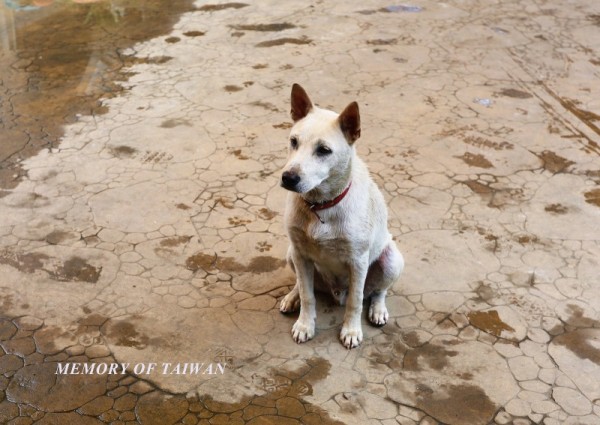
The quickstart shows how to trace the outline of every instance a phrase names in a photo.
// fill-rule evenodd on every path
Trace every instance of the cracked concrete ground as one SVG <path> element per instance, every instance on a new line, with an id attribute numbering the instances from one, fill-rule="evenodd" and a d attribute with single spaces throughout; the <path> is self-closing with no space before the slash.
<path id="1" fill-rule="evenodd" d="M 36 10 L 35 2 L 22 2 L 22 11 L 0 6 L 1 69 L 0 268 L 0 422 L 12 424 L 245 424 L 439 424 L 599 424 L 600 412 L 600 4 L 583 0 L 483 1 L 419 1 L 402 5 L 371 0 L 360 2 L 179 3 L 178 9 L 158 0 L 136 7 L 124 1 L 81 5 L 67 2 Z M 285 267 L 286 238 L 281 220 L 286 192 L 277 184 L 286 156 L 290 86 L 300 82 L 321 106 L 339 111 L 352 100 L 360 102 L 363 130 L 357 148 L 388 201 L 390 229 L 406 259 L 406 270 L 387 298 L 391 321 L 380 329 L 364 324 L 365 339 L 359 348 L 348 351 L 337 341 L 344 310 L 320 296 L 316 338 L 299 346 L 289 336 L 295 317 L 281 315 L 276 305 L 293 283 L 293 273 Z M 56 374 L 58 365 L 129 364 L 122 373 Z M 205 373 L 189 374 L 175 365 L 202 361 Z M 152 374 L 135 365 L 160 364 Z M 224 372 L 207 371 L 208 365 L 225 365 Z"/>

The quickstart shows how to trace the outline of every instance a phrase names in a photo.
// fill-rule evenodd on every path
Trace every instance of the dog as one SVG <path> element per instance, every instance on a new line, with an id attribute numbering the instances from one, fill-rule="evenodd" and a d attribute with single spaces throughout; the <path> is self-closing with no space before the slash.
<path id="1" fill-rule="evenodd" d="M 368 318 L 373 325 L 382 326 L 387 323 L 389 316 L 385 303 L 386 292 L 398 279 L 404 267 L 404 260 L 387 227 L 387 208 L 382 194 L 371 178 L 364 162 L 357 157 L 355 145 L 361 134 L 359 106 L 353 101 L 339 114 L 313 105 L 306 92 L 300 85 L 294 84 L 291 91 L 291 117 L 294 123 L 290 131 L 288 159 L 281 176 L 281 186 L 288 190 L 284 220 L 290 243 L 286 258 L 296 276 L 295 286 L 280 302 L 280 312 L 287 313 L 300 309 L 299 316 L 292 329 L 292 338 L 299 344 L 314 338 L 316 314 L 315 290 L 331 292 L 338 303 L 347 305 L 340 335 L 341 343 L 349 349 L 359 346 L 363 338 L 361 323 L 363 298 L 371 298 Z"/>

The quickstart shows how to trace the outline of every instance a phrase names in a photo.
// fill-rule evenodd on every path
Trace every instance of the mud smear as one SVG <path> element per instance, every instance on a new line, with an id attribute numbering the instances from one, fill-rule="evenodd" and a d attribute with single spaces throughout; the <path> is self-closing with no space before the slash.
<path id="1" fill-rule="evenodd" d="M 184 119 L 169 119 L 164 121 L 163 121 L 160 126 L 162 128 L 172 128 L 180 126 L 186 126 L 190 127 L 192 125 L 188 120 Z"/>
<path id="2" fill-rule="evenodd" d="M 532 98 L 533 97 L 530 93 L 523 91 L 515 89 L 510 88 L 506 88 L 504 89 L 497 94 L 499 94 L 503 96 L 522 99 Z"/>
<path id="3" fill-rule="evenodd" d="M 229 93 L 238 92 L 244 89 L 243 88 L 239 86 L 233 85 L 227 85 L 223 87 L 223 91 L 224 90 Z"/>
<path id="4" fill-rule="evenodd" d="M 184 33 L 183 34 L 188 37 L 197 37 L 205 35 L 205 32 L 194 30 L 192 31 L 188 31 Z"/>
<path id="5" fill-rule="evenodd" d="M 599 189 L 595 189 L 585 193 L 585 199 L 587 203 L 600 207 L 600 187 Z"/>
<path id="6" fill-rule="evenodd" d="M 266 24 L 244 25 L 230 25 L 229 27 L 232 29 L 242 31 L 248 31 L 271 32 L 279 32 L 284 30 L 296 28 L 296 26 L 292 24 L 288 23 L 274 23 L 272 24 Z"/>
<path id="7" fill-rule="evenodd" d="M 398 41 L 398 40 L 394 38 L 395 39 L 381 39 L 367 40 L 367 44 L 372 45 L 380 46 L 385 45 L 396 45 Z"/>
<path id="8" fill-rule="evenodd" d="M 289 129 L 293 126 L 291 123 L 283 122 L 285 123 L 275 124 L 274 123 L 273 128 L 280 129 Z"/>
<path id="9" fill-rule="evenodd" d="M 91 283 L 97 283 L 101 273 L 102 267 L 97 268 L 87 263 L 85 259 L 75 256 L 69 259 L 62 264 L 56 259 L 40 253 L 15 253 L 5 252 L 0 254 L 0 264 L 5 264 L 15 268 L 22 272 L 30 274 L 39 271 L 45 271 L 52 280 L 73 282 L 77 281 Z"/>
<path id="10" fill-rule="evenodd" d="M 426 412 L 441 422 L 451 424 L 479 424 L 488 423 L 492 418 L 497 408 L 481 388 L 471 385 L 461 384 L 463 385 L 453 385 L 446 387 L 442 387 L 440 391 L 421 391 L 422 394 L 417 393 L 417 407 Z"/>
<path id="11" fill-rule="evenodd" d="M 215 254 L 211 255 L 202 253 L 198 253 L 186 259 L 186 266 L 189 270 L 196 271 L 201 269 L 207 272 L 217 270 L 225 272 L 237 272 L 242 273 L 246 272 L 257 273 L 265 273 L 274 271 L 285 266 L 287 261 L 269 256 L 259 256 L 251 259 L 250 263 L 246 265 L 239 263 L 232 257 L 220 257 Z"/>
<path id="12" fill-rule="evenodd" d="M 182 13 L 193 10 L 193 0 L 173 2 L 165 0 L 150 0 L 142 3 L 130 2 L 120 5 L 117 13 L 109 2 L 96 2 L 92 4 L 78 4 L 71 2 L 55 2 L 51 6 L 15 13 L 4 6 L 0 11 L 8 28 L 1 36 L 4 48 L 0 60 L 0 67 L 3 71 L 3 87 L 8 90 L 3 96 L 5 101 L 0 103 L 0 140 L 4 141 L 0 147 L 0 187 L 14 188 L 24 173 L 19 164 L 20 160 L 33 156 L 43 148 L 56 147 L 63 134 L 63 125 L 77 121 L 77 114 L 88 115 L 104 114 L 106 110 L 99 101 L 100 97 L 109 98 L 124 90 L 116 82 L 129 77 L 122 69 L 134 63 L 135 59 L 122 56 L 119 52 L 137 43 L 169 32 Z"/>
<path id="13" fill-rule="evenodd" d="M 549 213 L 558 215 L 562 215 L 567 213 L 569 209 L 565 206 L 559 203 L 554 203 L 556 204 L 550 204 L 545 207 L 544 210 Z"/>
<path id="14" fill-rule="evenodd" d="M 264 220 L 271 220 L 278 215 L 278 213 L 269 209 L 265 207 L 264 207 L 259 210 L 259 217 Z"/>
<path id="15" fill-rule="evenodd" d="M 493 168 L 493 164 L 482 155 L 480 154 L 474 154 L 466 152 L 461 156 L 457 156 L 455 157 L 461 159 L 470 166 L 482 168 Z"/>
<path id="16" fill-rule="evenodd" d="M 243 8 L 249 6 L 249 4 L 236 2 L 229 2 L 231 3 L 215 4 L 208 4 L 197 8 L 198 11 L 202 11 L 211 12 L 224 10 L 229 9 L 238 9 Z"/>
<path id="17" fill-rule="evenodd" d="M 260 107 L 269 111 L 274 112 L 279 112 L 279 110 L 276 106 L 271 103 L 262 101 L 255 101 L 250 103 L 250 105 Z"/>
<path id="18" fill-rule="evenodd" d="M 272 47 L 286 45 L 286 44 L 303 45 L 309 44 L 313 41 L 307 37 L 297 38 L 284 37 L 278 39 L 266 41 L 256 44 L 255 47 L 263 48 L 266 47 Z"/>
<path id="19" fill-rule="evenodd" d="M 404 359 L 404 369 L 411 371 L 420 371 L 424 370 L 423 365 L 426 364 L 431 369 L 440 371 L 448 366 L 448 357 L 454 357 L 458 355 L 458 352 L 453 350 L 449 350 L 442 346 L 433 344 L 426 344 L 416 349 L 408 351 Z"/>
<path id="20" fill-rule="evenodd" d="M 585 311 L 579 306 L 575 304 L 567 304 L 568 312 L 570 316 L 566 322 L 570 325 L 581 327 L 594 327 L 597 323 L 595 319 L 585 316 Z"/>
<path id="21" fill-rule="evenodd" d="M 562 157 L 551 151 L 546 150 L 537 155 L 543 162 L 543 168 L 553 173 L 560 173 L 566 171 L 570 166 L 575 164 L 574 162 Z"/>
<path id="22" fill-rule="evenodd" d="M 502 331 L 515 332 L 514 328 L 505 323 L 499 318 L 499 313 L 495 310 L 489 310 L 491 311 L 479 312 L 470 312 L 468 315 L 469 322 L 474 326 L 488 333 L 497 337 L 501 337 Z"/>
<path id="23" fill-rule="evenodd" d="M 464 182 L 464 184 L 468 186 L 473 192 L 478 194 L 481 195 L 487 195 L 495 193 L 494 189 L 490 188 L 490 187 L 475 180 L 469 180 Z"/>
<path id="24" fill-rule="evenodd" d="M 600 366 L 600 362 L 600 342 L 597 333 L 595 333 L 591 330 L 587 329 L 583 329 L 567 333 L 554 338 L 553 343 L 554 344 L 565 347 L 576 355 L 581 359 L 587 359 Z"/>
<path id="25" fill-rule="evenodd" d="M 131 323 L 125 321 L 121 321 L 113 324 L 109 329 L 106 336 L 113 344 L 126 347 L 132 347 L 140 350 L 146 348 L 150 341 L 150 337 L 139 333 Z"/>

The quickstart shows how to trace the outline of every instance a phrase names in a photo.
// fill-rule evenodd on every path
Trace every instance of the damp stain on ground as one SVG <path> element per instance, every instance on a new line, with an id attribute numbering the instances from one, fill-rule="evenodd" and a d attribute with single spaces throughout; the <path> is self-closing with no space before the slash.
<path id="1" fill-rule="evenodd" d="M 287 23 L 258 24 L 232 25 L 228 26 L 234 30 L 245 31 L 271 32 L 279 32 L 284 30 L 296 28 L 296 26 L 292 24 L 285 22 Z"/>
<path id="2" fill-rule="evenodd" d="M 498 311 L 494 310 L 488 310 L 490 311 L 470 312 L 468 315 L 469 322 L 474 326 L 492 335 L 500 337 L 503 331 L 514 332 L 514 328 L 503 322 L 499 316 Z"/>
<path id="3" fill-rule="evenodd" d="M 313 41 L 306 37 L 299 38 L 286 37 L 282 38 L 261 42 L 257 44 L 256 43 L 256 47 L 262 48 L 280 46 L 288 44 L 297 45 L 305 45 L 309 44 Z"/>
<path id="4" fill-rule="evenodd" d="M 286 262 L 284 260 L 269 256 L 260 256 L 252 258 L 248 265 L 241 264 L 231 257 L 220 257 L 216 254 L 197 253 L 186 260 L 186 266 L 189 270 L 196 271 L 201 269 L 205 271 L 218 270 L 225 272 L 242 272 L 265 273 L 274 271 L 285 266 Z"/>
<path id="5" fill-rule="evenodd" d="M 543 163 L 543 168 L 553 173 L 559 173 L 567 171 L 569 167 L 575 164 L 574 162 L 562 157 L 551 151 L 546 150 L 537 155 Z"/>
<path id="6" fill-rule="evenodd" d="M 448 358 L 457 356 L 458 352 L 454 350 L 450 350 L 443 346 L 435 344 L 430 344 L 428 343 L 416 349 L 407 352 L 404 358 L 404 369 L 411 371 L 419 371 L 424 370 L 424 365 L 427 365 L 431 369 L 440 371 L 448 366 Z"/>
<path id="7" fill-rule="evenodd" d="M 600 365 L 600 339 L 596 333 L 594 333 L 589 329 L 580 329 L 555 337 L 552 344 L 554 344 L 565 347 L 581 359 L 589 360 L 595 364 Z"/>
<path id="8" fill-rule="evenodd" d="M 424 392 L 417 395 L 417 407 L 425 411 L 438 420 L 444 423 L 453 424 L 463 423 L 466 424 L 478 424 L 487 423 L 492 419 L 497 407 L 490 399 L 481 388 L 472 385 L 462 384 L 460 385 L 449 385 L 435 392 Z"/>
<path id="9" fill-rule="evenodd" d="M 102 271 L 102 267 L 96 267 L 88 263 L 87 260 L 77 256 L 72 257 L 63 262 L 57 259 L 41 253 L 20 253 L 4 252 L 0 254 L 0 264 L 5 264 L 15 268 L 22 272 L 30 274 L 39 271 L 47 272 L 48 277 L 56 281 L 69 282 L 77 282 L 97 283 Z"/>
<path id="10" fill-rule="evenodd" d="M 193 0 L 170 2 L 163 0 L 151 0 L 141 3 L 128 3 L 124 12 L 117 17 L 108 2 L 86 4 L 66 2 L 56 2 L 48 6 L 16 13 L 5 7 L 0 7 L 0 13 L 8 28 L 2 35 L 0 67 L 3 71 L 3 86 L 11 88 L 2 96 L 7 100 L 0 105 L 3 120 L 0 126 L 0 140 L 9 141 L 0 145 L 0 188 L 15 188 L 24 172 L 19 166 L 22 160 L 35 154 L 43 148 L 56 147 L 63 133 L 62 125 L 76 121 L 78 115 L 97 115 L 106 112 L 99 99 L 113 96 L 124 89 L 116 82 L 125 79 L 129 76 L 121 71 L 134 60 L 118 53 L 140 41 L 146 40 L 168 32 L 183 12 L 194 10 Z"/>
<path id="11" fill-rule="evenodd" d="M 530 93 L 520 90 L 512 88 L 506 88 L 501 90 L 498 94 L 508 97 L 521 99 L 525 99 L 533 97 Z"/>
<path id="12" fill-rule="evenodd" d="M 555 204 L 550 204 L 545 206 L 544 210 L 549 213 L 558 215 L 562 215 L 567 213 L 569 208 L 559 203 L 553 203 Z"/>
<path id="13" fill-rule="evenodd" d="M 228 2 L 230 3 L 214 4 L 207 4 L 197 8 L 198 11 L 211 12 L 219 11 L 229 9 L 240 9 L 249 6 L 249 4 L 237 2 Z"/>
<path id="14" fill-rule="evenodd" d="M 488 169 L 493 167 L 493 164 L 481 154 L 474 154 L 469 152 L 465 152 L 462 156 L 457 156 L 457 158 L 461 159 L 470 166 Z"/>
<path id="15" fill-rule="evenodd" d="M 586 202 L 593 205 L 600 207 L 600 188 L 598 188 L 587 192 L 584 194 Z"/>

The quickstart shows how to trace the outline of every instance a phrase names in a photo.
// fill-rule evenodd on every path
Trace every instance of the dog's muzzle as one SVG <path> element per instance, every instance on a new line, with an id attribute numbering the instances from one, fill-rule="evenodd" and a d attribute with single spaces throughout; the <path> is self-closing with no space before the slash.
<path id="1" fill-rule="evenodd" d="M 299 175 L 295 172 L 289 171 L 285 171 L 282 175 L 281 182 L 281 186 L 285 188 L 286 189 L 293 191 L 297 191 L 297 186 L 301 179 Z"/>

